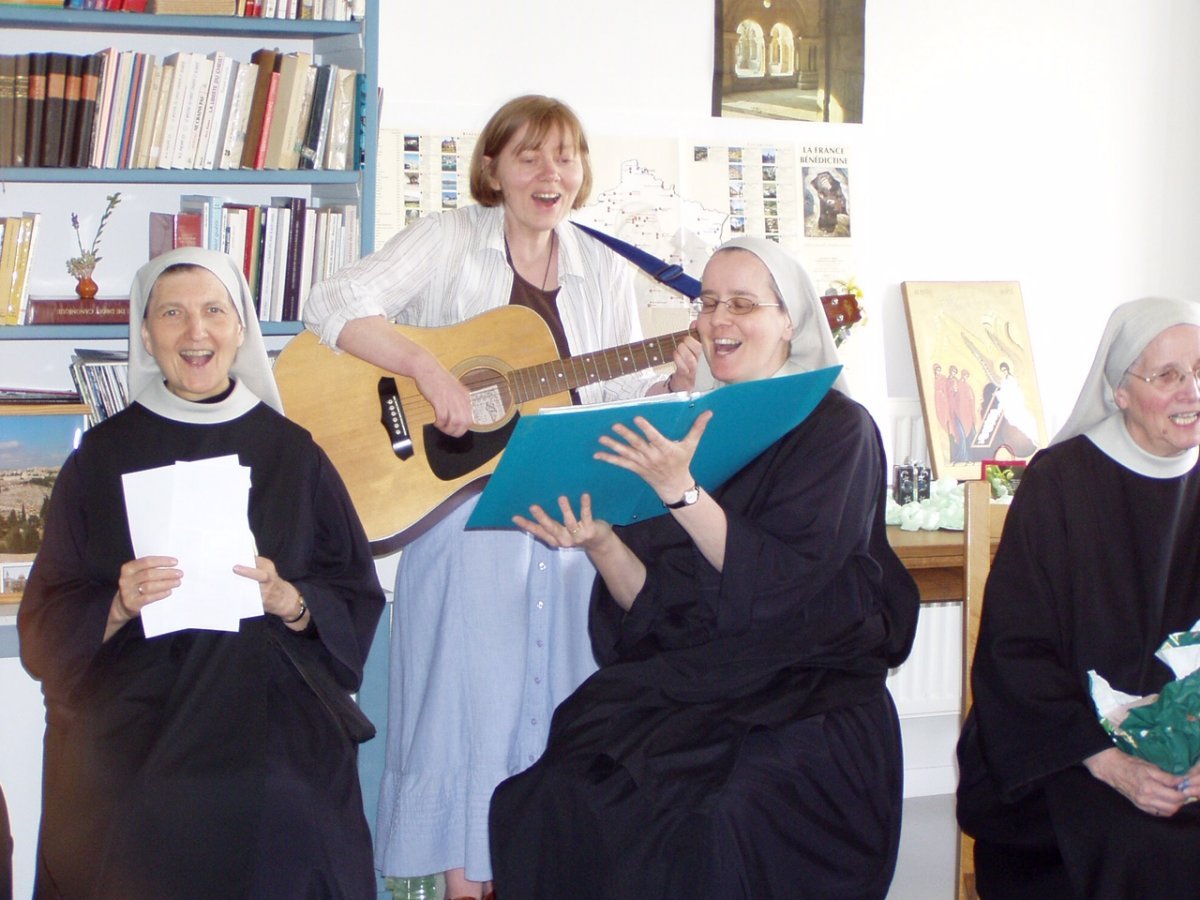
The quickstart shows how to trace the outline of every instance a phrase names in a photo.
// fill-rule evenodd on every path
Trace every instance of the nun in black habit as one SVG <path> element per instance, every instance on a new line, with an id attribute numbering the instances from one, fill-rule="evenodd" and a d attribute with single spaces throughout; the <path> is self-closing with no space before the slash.
<path id="1" fill-rule="evenodd" d="M 21 660 L 42 685 L 47 710 L 41 819 L 35 897 L 48 898 L 374 897 L 370 838 L 358 782 L 352 701 L 384 601 L 366 539 L 337 472 L 306 432 L 283 417 L 248 288 L 237 265 L 224 254 L 192 248 L 158 256 L 138 272 L 131 294 L 130 407 L 89 430 L 61 470 L 52 494 L 43 540 L 18 613 Z M 259 584 L 263 615 L 242 619 L 237 632 L 189 629 L 146 638 L 141 613 L 189 578 L 171 556 L 134 558 L 122 490 L 123 473 L 234 454 L 250 472 L 248 518 L 258 557 L 233 569 Z"/>
<path id="2" fill-rule="evenodd" d="M 886 671 L 906 658 L 913 638 L 918 603 L 915 586 L 886 542 L 884 456 L 878 431 L 866 411 L 847 397 L 841 378 L 813 413 L 712 494 L 697 488 L 688 467 L 710 416 L 702 414 L 680 442 L 667 440 L 642 418 L 601 438 L 601 458 L 642 476 L 670 510 L 670 514 L 618 530 L 590 516 L 590 498 L 560 499 L 561 522 L 538 507 L 514 521 L 553 546 L 585 548 L 599 571 L 589 616 L 593 647 L 602 668 L 557 709 L 544 756 L 531 769 L 502 783 L 493 796 L 490 831 L 499 900 L 566 896 L 610 900 L 648 897 L 883 898 L 894 871 L 900 828 L 903 765 L 897 716 L 885 686 Z M 837 357 L 818 298 L 804 270 L 772 242 L 740 238 L 721 247 L 706 266 L 696 327 L 716 382 L 745 381 L 836 365 Z"/>
<path id="3" fill-rule="evenodd" d="M 1200 617 L 1200 474 L 1196 466 L 1200 441 L 1200 303 L 1151 298 L 1125 303 L 1113 312 L 1074 411 L 1051 445 L 1033 458 L 1014 499 L 987 583 L 971 682 L 975 700 L 959 741 L 958 820 L 975 840 L 976 887 L 982 898 L 1194 898 L 1200 895 L 1200 805 L 1200 767 L 1176 776 L 1118 749 L 1101 726 L 1089 690 L 1088 672 L 1093 669 L 1123 693 L 1153 695 L 1175 676 L 1154 654 L 1169 633 L 1189 630 Z"/>

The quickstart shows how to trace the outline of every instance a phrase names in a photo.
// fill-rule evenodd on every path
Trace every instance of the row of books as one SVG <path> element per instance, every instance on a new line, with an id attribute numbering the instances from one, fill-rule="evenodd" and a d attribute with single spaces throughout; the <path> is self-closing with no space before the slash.
<path id="1" fill-rule="evenodd" d="M 24 322 L 28 301 L 28 275 L 36 239 L 40 215 L 35 212 L 27 212 L 20 216 L 0 217 L 0 325 L 16 325 Z"/>
<path id="2" fill-rule="evenodd" d="M 151 258 L 179 246 L 199 246 L 223 251 L 240 263 L 252 291 L 260 321 L 299 321 L 312 285 L 330 276 L 359 257 L 358 207 L 352 203 L 323 204 L 319 199 L 311 202 L 302 197 L 274 197 L 269 205 L 241 204 L 206 195 L 183 195 L 178 213 L 150 213 L 149 232 L 149 254 Z"/>
<path id="3" fill-rule="evenodd" d="M 0 5 L 48 6 L 81 9 L 181 15 L 206 15 L 311 20 L 329 20 L 346 21 L 363 18 L 365 10 L 365 0 L 0 0 Z"/>
<path id="4" fill-rule="evenodd" d="M 110 48 L 87 56 L 56 52 L 0 55 L 0 167 L 66 167 L 190 169 L 352 169 L 358 166 L 362 137 L 362 112 L 365 107 L 365 75 L 333 64 L 314 64 L 310 53 L 261 48 L 247 61 L 236 60 L 219 50 L 207 55 L 182 50 L 158 60 L 153 54 Z"/>

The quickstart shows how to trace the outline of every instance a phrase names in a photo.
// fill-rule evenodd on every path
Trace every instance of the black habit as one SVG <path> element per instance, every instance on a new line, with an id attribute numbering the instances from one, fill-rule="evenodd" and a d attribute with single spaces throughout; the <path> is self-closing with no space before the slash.
<path id="1" fill-rule="evenodd" d="M 1200 614 L 1200 470 L 1175 478 L 1147 478 L 1113 461 L 1085 436 L 1077 436 L 1036 455 L 1012 504 L 987 585 L 972 678 L 974 705 L 959 742 L 958 818 L 964 830 L 976 838 L 977 881 L 981 897 L 1192 898 L 1200 895 L 1200 810 L 1190 805 L 1169 819 L 1154 818 L 1085 770 L 1082 760 L 1114 745 L 1099 723 L 1089 692 L 1087 672 L 1094 669 L 1117 689 L 1140 696 L 1156 692 L 1175 675 L 1153 655 L 1170 632 L 1189 630 Z"/>
<path id="2" fill-rule="evenodd" d="M 271 638 L 272 634 L 300 658 L 325 669 L 346 693 L 356 689 L 384 601 L 364 534 L 336 471 L 308 434 L 262 403 L 227 423 L 198 425 L 165 418 L 137 404 L 90 430 L 64 466 L 53 491 L 45 537 L 18 612 L 22 659 L 32 675 L 41 680 L 48 710 L 36 896 L 73 898 L 368 897 L 376 891 L 369 837 L 356 770 L 357 748 Z M 237 633 L 191 630 L 145 639 L 140 618 L 130 620 L 106 642 L 102 642 L 121 564 L 133 558 L 121 486 L 121 473 L 232 454 L 252 470 L 248 518 L 258 549 L 304 596 L 313 623 L 302 633 L 291 632 L 275 615 L 244 619 Z"/>
<path id="3" fill-rule="evenodd" d="M 713 493 L 729 520 L 723 573 L 715 571 L 669 514 L 620 530 L 621 537 L 647 566 L 647 581 L 627 614 L 597 578 L 589 623 L 600 670 L 558 708 L 546 752 L 537 765 L 499 785 L 492 801 L 491 838 L 497 893 L 501 900 L 566 896 L 610 900 L 648 897 L 883 898 L 895 867 L 902 795 L 902 764 L 898 720 L 885 686 L 887 670 L 907 657 L 918 613 L 916 587 L 887 544 L 883 515 L 885 488 L 883 453 L 878 433 L 866 410 L 832 390 L 809 418 Z"/>

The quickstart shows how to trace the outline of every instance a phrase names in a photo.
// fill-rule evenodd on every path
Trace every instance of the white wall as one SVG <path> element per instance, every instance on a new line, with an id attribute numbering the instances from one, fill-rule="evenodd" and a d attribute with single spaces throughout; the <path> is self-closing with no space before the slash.
<path id="1" fill-rule="evenodd" d="M 571 103 L 592 135 L 666 136 L 714 140 L 842 143 L 850 147 L 855 251 L 869 321 L 842 349 L 856 395 L 872 410 L 890 447 L 893 410 L 909 412 L 918 396 L 900 289 L 901 281 L 1016 280 L 1022 287 L 1048 430 L 1053 435 L 1070 411 L 1108 314 L 1119 302 L 1154 293 L 1197 298 L 1200 255 L 1191 247 L 1200 231 L 1200 179 L 1192 168 L 1200 143 L 1200 108 L 1191 97 L 1200 72 L 1200 5 L 1193 0 L 1017 0 L 995 5 L 963 0 L 867 0 L 865 123 L 839 126 L 710 118 L 713 11 L 707 0 L 605 0 L 601 2 L 526 0 L 517 11 L 478 0 L 460 0 L 451 17 L 429 0 L 385 0 L 380 48 L 383 128 L 480 128 L 499 103 L 522 92 L 548 93 Z M 952 791 L 957 714 L 905 717 L 906 794 Z"/>
<path id="2" fill-rule="evenodd" d="M 1019 0 L 997 5 L 959 0 L 868 0 L 865 125 L 831 126 L 709 118 L 713 7 L 703 0 L 526 1 L 516 8 L 463 0 L 448 10 L 427 0 L 386 0 L 380 49 L 384 128 L 479 127 L 505 98 L 528 91 L 546 92 L 571 102 L 591 133 L 803 141 L 815 135 L 845 142 L 852 150 L 856 249 L 870 322 L 851 341 L 866 344 L 855 360 L 886 359 L 864 399 L 887 428 L 886 398 L 917 396 L 900 292 L 903 280 L 1018 280 L 1022 285 L 1048 426 L 1053 432 L 1068 413 L 1108 313 L 1118 302 L 1153 293 L 1195 296 L 1200 257 L 1190 246 L 1200 230 L 1200 183 L 1191 165 L 1200 141 L 1200 109 L 1191 97 L 1200 72 L 1200 6 L 1192 0 L 1149 0 L 1133 5 L 1115 0 Z"/>

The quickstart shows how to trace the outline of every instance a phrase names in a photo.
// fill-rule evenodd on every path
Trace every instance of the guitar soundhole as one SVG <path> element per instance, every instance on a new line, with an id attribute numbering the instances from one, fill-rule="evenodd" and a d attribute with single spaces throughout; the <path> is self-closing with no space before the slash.
<path id="1" fill-rule="evenodd" d="M 459 379 L 470 392 L 473 421 L 477 427 L 485 429 L 502 424 L 510 415 L 514 406 L 511 392 L 508 382 L 495 368 L 476 366 L 459 375 Z"/>

